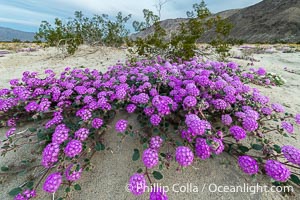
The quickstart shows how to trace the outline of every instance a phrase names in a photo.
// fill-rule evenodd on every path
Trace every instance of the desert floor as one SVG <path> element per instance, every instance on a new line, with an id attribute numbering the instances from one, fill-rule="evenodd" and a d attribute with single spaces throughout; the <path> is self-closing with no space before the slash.
<path id="1" fill-rule="evenodd" d="M 245 184 L 251 186 L 258 185 L 266 185 L 270 186 L 270 179 L 261 175 L 255 180 L 243 173 L 238 167 L 234 158 L 224 152 L 222 155 L 215 158 L 204 161 L 194 162 L 193 166 L 186 169 L 182 172 L 176 172 L 177 163 L 173 164 L 170 170 L 163 170 L 164 178 L 158 182 L 161 186 L 168 186 L 171 191 L 168 192 L 169 199 L 204 200 L 212 200 L 216 199 L 231 200 L 235 199 L 252 200 L 264 199 L 268 200 L 287 199 L 300 199 L 300 190 L 294 187 L 295 192 L 295 196 L 289 197 L 283 197 L 280 193 L 272 192 L 259 192 L 255 194 L 251 194 L 251 192 L 220 192 L 214 191 L 216 186 L 242 186 Z M 72 199 L 77 200 L 102 200 L 115 199 L 119 200 L 128 199 L 148 199 L 148 192 L 142 196 L 137 198 L 126 191 L 126 185 L 130 176 L 142 165 L 141 161 L 134 162 L 131 160 L 133 149 L 137 147 L 142 149 L 137 138 L 126 138 L 123 143 L 119 146 L 119 138 L 113 128 L 104 135 L 105 145 L 110 147 L 110 150 L 99 152 L 93 159 L 94 169 L 90 172 L 83 173 L 82 178 L 79 182 L 81 186 L 82 191 L 72 193 Z M 61 72 L 66 66 L 75 67 L 86 67 L 102 71 L 106 71 L 108 66 L 112 65 L 119 61 L 123 63 L 126 59 L 126 49 L 102 48 L 95 48 L 82 46 L 78 52 L 71 56 L 65 58 L 60 52 L 53 48 L 40 49 L 33 52 L 23 52 L 8 54 L 0 58 L 0 88 L 7 87 L 10 79 L 15 78 L 20 78 L 23 71 L 35 71 L 43 73 L 44 70 L 50 68 L 57 72 Z M 288 112 L 295 113 L 300 113 L 300 52 L 288 53 L 284 53 L 279 50 L 250 55 L 256 60 L 253 67 L 265 67 L 268 71 L 280 74 L 287 81 L 285 85 L 278 87 L 267 88 L 255 86 L 271 98 L 271 102 L 277 102 L 283 104 Z M 9 190 L 16 187 L 22 183 L 27 176 L 0 176 L 0 199 L 5 200 L 12 199 L 6 194 Z M 9 153 L 4 157 L 0 157 L 0 166 L 9 165 L 15 161 L 27 159 L 31 157 L 31 147 L 26 147 L 15 153 Z M 272 136 L 280 144 L 290 144 L 300 149 L 300 139 L 299 128 L 295 128 L 294 138 L 290 137 Z M 128 119 L 131 124 L 137 126 L 135 116 L 130 116 L 126 114 L 122 114 L 116 118 L 112 125 L 120 118 Z M 246 67 L 250 60 L 238 59 L 231 58 L 235 61 Z M 38 198 L 43 200 L 52 199 L 52 195 L 44 194 L 40 193 Z M 232 53 L 240 56 L 244 55 L 237 46 Z M 4 139 L 6 129 L 0 129 L 0 139 Z M 294 70 L 295 74 L 284 70 L 285 66 L 289 71 Z M 182 190 L 187 190 L 179 192 L 180 185 Z M 65 192 L 61 189 L 58 193 Z M 57 193 L 55 197 L 60 196 Z"/>

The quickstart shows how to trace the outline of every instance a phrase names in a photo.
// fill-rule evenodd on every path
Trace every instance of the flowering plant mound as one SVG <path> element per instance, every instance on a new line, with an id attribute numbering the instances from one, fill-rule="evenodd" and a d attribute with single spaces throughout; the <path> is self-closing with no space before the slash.
<path id="1" fill-rule="evenodd" d="M 300 168 L 300 150 L 290 145 L 281 147 L 269 139 L 268 134 L 275 133 L 287 136 L 294 133 L 294 124 L 300 124 L 300 114 L 294 115 L 286 113 L 282 105 L 272 102 L 257 89 L 245 84 L 249 82 L 261 84 L 276 84 L 270 80 L 266 83 L 259 80 L 266 72 L 262 69 L 257 71 L 257 76 L 250 77 L 234 62 L 227 63 L 210 61 L 203 63 L 197 58 L 187 61 L 172 62 L 163 60 L 159 56 L 156 60 L 145 60 L 134 63 L 118 64 L 109 68 L 106 73 L 88 69 L 67 69 L 58 76 L 51 70 L 45 70 L 46 76 L 42 78 L 35 72 L 24 72 L 21 80 L 15 79 L 10 81 L 11 89 L 0 89 L 0 108 L 2 125 L 9 127 L 1 149 L 1 155 L 17 150 L 21 146 L 26 144 L 35 145 L 40 149 L 42 171 L 41 175 L 10 191 L 10 195 L 16 195 L 15 199 L 29 199 L 36 196 L 35 190 L 45 177 L 42 189 L 49 193 L 54 193 L 62 186 L 66 187 L 66 195 L 60 199 L 69 197 L 70 190 L 81 190 L 80 185 L 76 182 L 85 170 L 89 170 L 91 159 L 96 152 L 105 149 L 102 137 L 118 110 L 137 114 L 144 133 L 135 131 L 127 120 L 121 119 L 114 125 L 117 132 L 123 135 L 140 134 L 143 144 L 142 162 L 145 168 L 133 173 L 129 180 L 130 191 L 135 195 L 144 194 L 146 185 L 152 185 L 151 178 L 162 179 L 163 175 L 159 171 L 176 161 L 181 168 L 192 165 L 196 159 L 204 160 L 225 151 L 236 157 L 241 170 L 250 175 L 266 174 L 274 180 L 274 184 L 300 183 L 296 170 Z M 149 199 L 168 199 L 167 194 L 153 187 Z M 34 127 L 20 132 L 16 132 L 25 121 L 33 121 Z M 140 159 L 139 148 L 135 148 L 131 159 L 135 161 Z M 278 124 L 276 128 L 266 126 L 268 120 Z"/>

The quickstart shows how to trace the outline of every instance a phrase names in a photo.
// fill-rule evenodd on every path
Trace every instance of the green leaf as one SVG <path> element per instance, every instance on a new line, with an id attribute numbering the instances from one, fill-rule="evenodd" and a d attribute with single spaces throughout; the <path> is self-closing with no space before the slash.
<path id="1" fill-rule="evenodd" d="M 282 184 L 278 181 L 274 181 L 273 183 L 272 181 L 272 185 L 276 186 L 280 186 Z"/>
<path id="2" fill-rule="evenodd" d="M 1 171 L 5 172 L 10 170 L 9 169 L 9 168 L 5 166 L 2 166 L 1 169 Z"/>
<path id="3" fill-rule="evenodd" d="M 143 147 L 144 150 L 148 148 L 148 144 L 146 142 L 145 144 L 144 142 Z"/>
<path id="4" fill-rule="evenodd" d="M 142 173 L 143 170 L 140 168 L 137 170 L 137 173 Z"/>
<path id="5" fill-rule="evenodd" d="M 169 123 L 166 122 L 164 125 L 165 127 L 169 127 Z"/>
<path id="6" fill-rule="evenodd" d="M 23 176 L 26 175 L 27 171 L 28 170 L 24 169 L 19 172 L 18 173 L 19 176 Z"/>
<path id="7" fill-rule="evenodd" d="M 159 166 L 159 170 L 163 170 L 163 165 L 161 163 Z"/>
<path id="8" fill-rule="evenodd" d="M 293 174 L 292 174 L 290 178 L 292 182 L 293 182 L 298 185 L 300 185 L 300 181 L 299 177 Z"/>
<path id="9" fill-rule="evenodd" d="M 81 186 L 79 184 L 75 184 L 74 187 L 74 189 L 78 191 L 79 190 L 81 190 Z"/>
<path id="10" fill-rule="evenodd" d="M 245 153 L 249 151 L 249 148 L 245 146 L 239 146 L 238 149 L 243 153 Z"/>
<path id="11" fill-rule="evenodd" d="M 133 152 L 132 160 L 135 161 L 139 160 L 140 156 L 140 153 L 138 149 L 134 149 L 134 154 Z"/>
<path id="12" fill-rule="evenodd" d="M 30 128 L 28 129 L 30 132 L 34 132 L 38 130 L 35 128 Z"/>
<path id="13" fill-rule="evenodd" d="M 166 156 L 166 154 L 162 153 L 160 153 L 161 156 L 165 158 Z"/>
<path id="14" fill-rule="evenodd" d="M 232 149 L 233 144 L 228 144 L 228 151 L 226 152 L 230 153 L 231 153 L 231 152 L 233 148 Z"/>
<path id="15" fill-rule="evenodd" d="M 71 190 L 70 186 L 69 188 L 68 186 L 65 190 L 66 193 L 69 193 Z"/>
<path id="16" fill-rule="evenodd" d="M 44 132 L 40 131 L 38 131 L 37 134 L 38 139 L 43 140 L 47 137 L 46 136 Z"/>
<path id="17" fill-rule="evenodd" d="M 26 186 L 27 187 L 31 189 L 32 188 L 33 188 L 34 183 L 35 182 L 31 181 L 27 183 Z"/>
<path id="18" fill-rule="evenodd" d="M 277 153 L 281 153 L 281 147 L 280 146 L 275 144 L 274 146 L 273 144 L 274 149 Z"/>
<path id="19" fill-rule="evenodd" d="M 12 189 L 8 194 L 11 196 L 15 196 L 22 192 L 22 189 L 19 187 Z"/>
<path id="20" fill-rule="evenodd" d="M 158 128 L 154 128 L 153 130 L 153 134 L 154 133 L 158 134 L 159 133 L 159 129 Z"/>
<path id="21" fill-rule="evenodd" d="M 257 159 L 259 163 L 263 163 L 263 159 L 261 158 L 257 158 Z"/>
<path id="22" fill-rule="evenodd" d="M 256 150 L 262 150 L 263 148 L 263 146 L 259 144 L 252 144 L 251 147 Z"/>
<path id="23" fill-rule="evenodd" d="M 163 176 L 160 172 L 156 171 L 155 171 L 152 173 L 155 179 L 160 180 L 164 177 Z"/>
<path id="24" fill-rule="evenodd" d="M 182 142 L 178 141 L 175 141 L 176 146 L 183 146 Z"/>
<path id="25" fill-rule="evenodd" d="M 105 149 L 105 146 L 101 143 L 100 142 L 96 142 L 96 146 L 95 147 L 96 151 L 100 151 Z"/>
<path id="26" fill-rule="evenodd" d="M 264 143 L 267 144 L 269 141 L 270 140 L 264 139 Z"/>

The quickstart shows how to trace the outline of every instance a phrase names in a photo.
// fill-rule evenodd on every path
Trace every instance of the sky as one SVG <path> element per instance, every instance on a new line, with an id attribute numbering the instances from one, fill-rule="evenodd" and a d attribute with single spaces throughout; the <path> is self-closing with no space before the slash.
<path id="1" fill-rule="evenodd" d="M 82 11 L 84 15 L 91 16 L 94 14 L 107 14 L 114 17 L 119 10 L 125 15 L 132 14 L 131 21 L 136 20 L 141 21 L 143 18 L 142 10 L 145 8 L 154 11 L 157 15 L 157 11 L 155 7 L 158 4 L 159 0 L 0 0 L 0 26 L 24 31 L 33 32 L 37 32 L 41 21 L 45 20 L 49 22 L 53 22 L 55 18 L 66 20 L 70 17 L 73 17 L 74 11 Z M 167 3 L 162 8 L 161 14 L 161 19 L 186 17 L 186 11 L 192 10 L 192 5 L 195 3 L 200 3 L 200 0 L 167 0 Z M 210 11 L 214 13 L 229 9 L 242 8 L 255 4 L 262 0 L 205 0 L 206 3 Z"/>

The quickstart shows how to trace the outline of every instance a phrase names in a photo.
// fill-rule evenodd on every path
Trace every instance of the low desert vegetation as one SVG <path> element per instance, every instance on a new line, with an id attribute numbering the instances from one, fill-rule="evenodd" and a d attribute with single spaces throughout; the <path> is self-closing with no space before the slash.
<path id="1" fill-rule="evenodd" d="M 134 40 L 127 38 L 129 32 L 126 25 L 131 16 L 123 16 L 121 12 L 113 19 L 106 15 L 96 15 L 91 18 L 86 17 L 80 12 L 75 12 L 75 17 L 65 23 L 56 18 L 54 26 L 46 21 L 42 23 L 36 39 L 43 39 L 51 46 L 65 47 L 70 54 L 74 53 L 80 44 L 112 46 L 120 46 L 127 43 L 131 56 L 127 62 L 114 65 L 105 73 L 87 68 L 73 69 L 67 67 L 59 76 L 49 69 L 43 74 L 25 71 L 21 79 L 10 80 L 10 88 L 0 89 L 0 117 L 1 127 L 7 127 L 6 137 L 1 144 L 1 156 L 14 152 L 27 145 L 35 148 L 40 164 L 33 166 L 34 160 L 24 160 L 14 164 L 26 169 L 25 173 L 38 170 L 37 176 L 28 176 L 27 181 L 7 191 L 16 200 L 26 200 L 37 197 L 36 189 L 41 186 L 44 192 L 52 194 L 55 199 L 70 199 L 70 193 L 85 188 L 77 181 L 88 171 L 92 170 L 92 159 L 95 154 L 110 149 L 104 138 L 110 127 L 114 127 L 122 142 L 125 137 L 131 138 L 140 137 L 140 146 L 135 147 L 132 156 L 133 162 L 141 162 L 141 167 L 137 170 L 132 170 L 132 176 L 128 178 L 129 189 L 134 196 L 144 195 L 147 187 L 153 188 L 148 196 L 150 200 L 162 199 L 167 200 L 168 196 L 162 189 L 153 187 L 154 180 L 164 179 L 162 170 L 176 164 L 180 170 L 190 166 L 196 161 L 204 160 L 227 153 L 235 158 L 240 169 L 250 177 L 263 176 L 269 177 L 274 186 L 299 186 L 300 150 L 289 144 L 281 145 L 270 137 L 274 134 L 284 137 L 293 137 L 295 126 L 300 125 L 300 114 L 287 112 L 281 104 L 272 101 L 255 87 L 279 87 L 285 82 L 280 77 L 262 68 L 246 70 L 234 62 L 205 61 L 195 53 L 197 49 L 196 42 L 206 30 L 215 31 L 217 36 L 211 43 L 222 60 L 227 56 L 230 45 L 226 37 L 232 28 L 231 24 L 219 17 L 213 17 L 203 2 L 193 5 L 193 11 L 186 12 L 190 20 L 181 25 L 179 32 L 171 36 L 170 40 L 166 40 L 166 31 L 160 26 L 159 17 L 149 10 L 143 10 L 145 18 L 143 22 L 132 22 L 137 31 L 151 27 L 155 30 L 151 36 Z M 114 120 L 120 112 L 125 112 L 136 118 L 141 127 L 135 127 L 125 119 Z M 1 166 L 2 174 L 16 172 L 9 165 Z M 62 196 L 55 196 L 58 190 L 65 191 Z"/>

